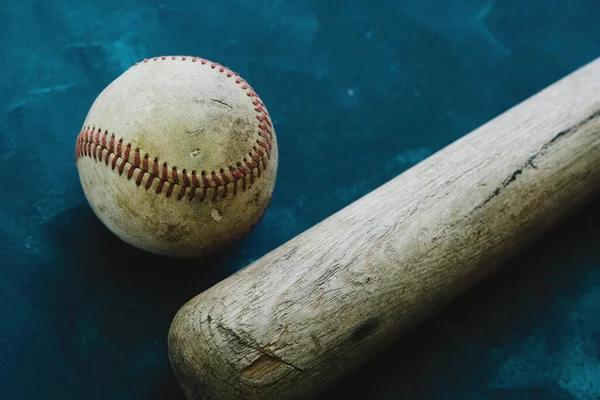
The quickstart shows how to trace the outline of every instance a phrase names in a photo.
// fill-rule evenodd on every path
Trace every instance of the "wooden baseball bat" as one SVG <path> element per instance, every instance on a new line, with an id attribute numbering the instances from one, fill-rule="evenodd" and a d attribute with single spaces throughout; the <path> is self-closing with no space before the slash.
<path id="1" fill-rule="evenodd" d="M 557 224 L 559 220 L 591 200 L 600 190 L 600 59 L 596 60 L 489 122 L 295 238 L 186 303 L 173 320 L 169 334 L 169 351 L 172 367 L 188 399 L 306 399 L 320 392 L 325 386 L 368 359 L 497 268 L 503 262 Z"/>

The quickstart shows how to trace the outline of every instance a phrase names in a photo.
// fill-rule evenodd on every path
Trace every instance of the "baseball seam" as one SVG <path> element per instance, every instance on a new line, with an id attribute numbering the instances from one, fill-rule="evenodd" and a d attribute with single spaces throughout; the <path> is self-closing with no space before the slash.
<path id="1" fill-rule="evenodd" d="M 227 197 L 229 193 L 236 196 L 240 180 L 243 191 L 254 183 L 255 177 L 260 177 L 262 171 L 266 170 L 272 147 L 273 132 L 270 117 L 264 105 L 251 86 L 236 73 L 221 65 L 198 57 L 178 56 L 163 56 L 150 59 L 155 62 L 169 58 L 175 60 L 179 58 L 183 61 L 190 57 L 192 62 L 199 61 L 201 65 L 209 64 L 212 69 L 217 69 L 229 78 L 235 77 L 235 83 L 239 85 L 253 101 L 257 115 L 259 137 L 247 157 L 233 165 L 208 172 L 203 169 L 198 175 L 195 169 L 190 173 L 185 169 L 180 171 L 174 165 L 169 172 L 168 162 L 160 163 L 158 158 L 151 159 L 148 153 L 142 154 L 139 148 L 131 143 L 124 144 L 123 138 L 117 139 L 115 134 L 94 126 L 84 126 L 78 136 L 76 142 L 75 154 L 76 160 L 84 156 L 92 158 L 98 162 L 103 162 L 113 170 L 117 170 L 121 177 L 127 169 L 127 179 L 131 180 L 137 170 L 138 172 L 135 182 L 137 186 L 142 185 L 145 175 L 147 178 L 144 186 L 147 191 L 157 179 L 156 195 L 162 193 L 171 198 L 176 186 L 180 187 L 177 196 L 178 201 L 187 196 L 190 201 L 197 199 L 201 201 L 207 198 L 209 188 L 213 188 L 212 201 L 217 200 L 220 191 L 223 198 Z M 149 58 L 137 63 L 133 67 L 143 63 L 149 63 Z M 229 184 L 233 184 L 232 190 L 228 190 Z M 248 186 L 247 176 L 250 182 Z"/>

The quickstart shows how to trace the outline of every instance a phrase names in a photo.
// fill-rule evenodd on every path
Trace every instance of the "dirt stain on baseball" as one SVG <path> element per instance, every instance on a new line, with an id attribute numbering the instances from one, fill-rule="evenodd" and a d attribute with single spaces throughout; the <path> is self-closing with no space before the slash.
<path id="1" fill-rule="evenodd" d="M 128 199 L 129 198 L 118 193 L 116 193 L 115 196 L 115 200 L 118 207 L 120 209 L 128 213 L 137 218 L 141 217 L 140 216 L 135 206 L 130 203 L 132 202 Z"/>
<path id="2" fill-rule="evenodd" d="M 166 224 L 163 230 L 159 234 L 160 238 L 166 241 L 175 243 L 181 241 L 181 238 L 185 237 L 189 234 L 189 230 L 183 225 L 175 224 Z"/>
<path id="3" fill-rule="evenodd" d="M 256 206 L 258 206 L 261 201 L 261 193 L 260 191 L 256 191 L 252 197 L 247 200 L 246 205 L 250 208 Z"/>
<path id="4" fill-rule="evenodd" d="M 227 142 L 224 143 L 223 150 L 224 159 L 229 160 L 230 163 L 241 161 L 243 158 L 248 156 L 253 149 L 253 136 L 256 135 L 256 128 L 250 124 L 245 120 L 241 118 L 236 118 L 232 121 L 224 117 L 220 122 L 219 125 L 221 129 L 229 131 L 231 133 L 222 135 L 223 137 L 227 138 Z M 241 148 L 243 152 L 240 154 Z"/>

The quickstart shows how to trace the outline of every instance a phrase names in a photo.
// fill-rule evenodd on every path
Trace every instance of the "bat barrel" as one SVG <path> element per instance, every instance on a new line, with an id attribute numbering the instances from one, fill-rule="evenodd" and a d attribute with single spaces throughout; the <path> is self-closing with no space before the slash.
<path id="1" fill-rule="evenodd" d="M 345 373 L 352 370 L 487 275 L 569 214 L 591 200 L 600 189 L 600 58 L 530 98 L 443 149 L 407 171 L 188 302 L 176 314 L 169 333 L 169 356 L 175 373 L 188 399 L 283 399 L 308 398 Z"/>

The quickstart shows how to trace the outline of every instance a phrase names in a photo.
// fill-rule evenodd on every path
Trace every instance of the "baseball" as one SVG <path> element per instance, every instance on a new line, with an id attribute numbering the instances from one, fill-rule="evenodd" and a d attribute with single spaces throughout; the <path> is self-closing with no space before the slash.
<path id="1" fill-rule="evenodd" d="M 268 207 L 275 183 L 278 158 L 276 137 L 269 114 L 263 103 L 249 84 L 226 67 L 197 57 L 169 56 L 144 60 L 127 70 L 102 91 L 91 107 L 76 141 L 76 163 L 82 187 L 91 208 L 108 229 L 129 244 L 153 253 L 177 257 L 200 257 L 222 248 L 249 233 Z"/>

